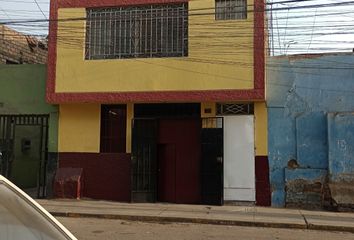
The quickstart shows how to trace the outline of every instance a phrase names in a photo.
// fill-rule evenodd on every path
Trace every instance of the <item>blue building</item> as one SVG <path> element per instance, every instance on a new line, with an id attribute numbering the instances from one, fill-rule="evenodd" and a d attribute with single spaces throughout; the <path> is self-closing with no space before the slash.
<path id="1" fill-rule="evenodd" d="M 317 54 L 315 55 L 301 55 L 282 57 L 274 57 L 269 59 L 267 69 L 267 87 L 269 160 L 272 206 L 277 207 L 354 207 L 354 201 L 354 54 Z"/>

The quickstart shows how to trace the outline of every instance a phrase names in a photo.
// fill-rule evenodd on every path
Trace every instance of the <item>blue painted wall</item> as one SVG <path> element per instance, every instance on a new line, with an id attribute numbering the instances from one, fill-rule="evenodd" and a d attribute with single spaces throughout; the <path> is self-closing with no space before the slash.
<path id="1" fill-rule="evenodd" d="M 330 174 L 329 179 L 332 197 L 337 202 L 354 205 L 354 133 L 354 112 L 344 112 L 342 113 L 332 113 L 328 114 L 328 135 L 329 151 L 328 166 Z"/>
<path id="2" fill-rule="evenodd" d="M 303 55 L 287 57 L 274 57 L 269 59 L 267 67 L 267 103 L 268 107 L 269 153 L 270 177 L 272 193 L 272 206 L 281 207 L 298 200 L 293 198 L 294 194 L 288 194 L 297 190 L 291 189 L 293 181 L 301 182 L 305 181 L 310 187 L 318 183 L 324 184 L 327 176 L 347 175 L 353 173 L 354 159 L 354 117 L 347 117 L 346 124 L 336 122 L 331 124 L 335 119 L 329 117 L 332 112 L 354 112 L 354 55 L 350 54 L 325 55 Z M 333 132 L 342 134 L 347 133 L 346 137 L 347 148 L 338 155 L 338 148 Z M 345 163 L 345 169 L 337 167 L 338 162 Z M 290 159 L 296 162 L 295 166 L 288 166 Z M 330 188 L 337 182 L 335 177 L 328 180 L 333 183 Z M 311 202 L 311 188 L 308 198 L 302 200 Z M 328 129 L 335 129 L 330 136 Z"/>

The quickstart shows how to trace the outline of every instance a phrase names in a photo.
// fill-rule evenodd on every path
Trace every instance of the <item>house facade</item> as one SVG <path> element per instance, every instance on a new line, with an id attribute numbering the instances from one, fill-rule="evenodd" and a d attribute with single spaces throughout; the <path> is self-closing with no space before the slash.
<path id="1" fill-rule="evenodd" d="M 47 102 L 59 105 L 59 127 L 58 134 L 59 168 L 83 168 L 84 189 L 83 195 L 90 198 L 132 202 L 160 202 L 221 204 L 225 202 L 244 201 L 265 205 L 270 204 L 270 189 L 268 177 L 267 138 L 267 109 L 265 103 L 265 8 L 263 0 L 212 0 L 198 1 L 176 0 L 130 0 L 126 1 L 106 0 L 51 0 L 47 92 Z"/>

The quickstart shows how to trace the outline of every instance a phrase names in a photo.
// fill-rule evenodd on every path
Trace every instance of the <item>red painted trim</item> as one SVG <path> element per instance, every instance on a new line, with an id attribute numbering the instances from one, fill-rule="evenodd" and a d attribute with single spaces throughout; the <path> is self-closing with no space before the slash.
<path id="1" fill-rule="evenodd" d="M 123 6 L 136 5 L 140 5 L 145 4 L 143 5 L 154 4 L 158 4 L 175 3 L 188 2 L 188 0 L 70 0 L 72 1 L 64 0 L 58 0 L 58 4 L 59 8 L 84 8 L 105 7 L 110 7 Z"/>
<path id="2" fill-rule="evenodd" d="M 78 103 L 82 102 L 91 103 L 109 103 L 142 102 L 189 102 L 212 101 L 223 101 L 246 100 L 252 99 L 253 100 L 263 100 L 264 96 L 264 92 L 261 88 L 256 90 L 234 91 L 235 90 L 223 91 L 202 91 L 180 92 L 146 92 L 124 93 L 55 93 L 50 95 L 51 101 L 55 103 Z"/>
<path id="3" fill-rule="evenodd" d="M 265 89 L 265 16 L 265 7 L 264 0 L 254 0 L 254 57 L 254 89 Z"/>
<path id="4" fill-rule="evenodd" d="M 248 90 L 230 90 L 196 91 L 172 91 L 150 92 L 121 92 L 99 93 L 56 93 L 55 88 L 57 45 L 57 31 L 58 25 L 56 20 L 58 16 L 58 8 L 73 7 L 90 7 L 117 6 L 139 4 L 147 4 L 179 2 L 186 2 L 189 0 L 70 0 L 60 0 L 58 1 L 51 1 L 50 10 L 50 18 L 51 20 L 49 28 L 49 43 L 48 62 L 47 85 L 47 101 L 54 104 L 67 103 L 79 103 L 83 102 L 106 103 L 133 102 L 182 102 L 193 101 L 197 102 L 204 101 L 235 101 L 264 100 L 265 96 L 265 61 L 264 42 L 265 38 L 264 27 L 264 13 L 265 7 L 264 0 L 255 0 L 254 5 L 255 12 L 254 17 L 254 89 Z"/>
<path id="5" fill-rule="evenodd" d="M 48 62 L 47 75 L 46 98 L 48 102 L 50 102 L 54 103 L 55 101 L 55 79 L 56 75 L 57 47 L 57 31 L 58 25 L 57 21 L 55 21 L 58 17 L 58 2 L 56 1 L 50 1 L 50 20 L 49 25 L 48 48 Z"/>

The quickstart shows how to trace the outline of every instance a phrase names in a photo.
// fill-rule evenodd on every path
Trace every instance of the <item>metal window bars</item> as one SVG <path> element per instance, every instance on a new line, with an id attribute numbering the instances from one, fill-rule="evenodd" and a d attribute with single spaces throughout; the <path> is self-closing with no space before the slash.
<path id="1" fill-rule="evenodd" d="M 182 3 L 180 4 L 148 5 L 111 8 L 89 9 L 87 11 L 86 49 L 85 56 L 86 59 L 113 59 L 136 58 L 171 57 L 182 57 L 188 55 L 188 3 Z"/>
<path id="2" fill-rule="evenodd" d="M 218 20 L 228 20 L 243 19 L 247 19 L 247 0 L 216 0 L 215 3 L 216 10 L 215 13 L 215 19 Z"/>
<path id="3" fill-rule="evenodd" d="M 217 115 L 250 115 L 254 114 L 254 104 L 250 103 L 218 103 L 217 106 Z"/>

